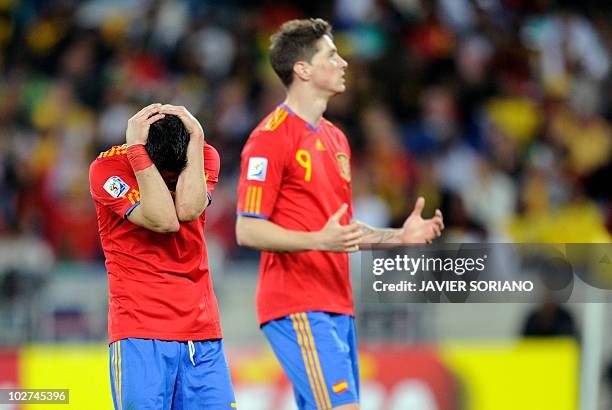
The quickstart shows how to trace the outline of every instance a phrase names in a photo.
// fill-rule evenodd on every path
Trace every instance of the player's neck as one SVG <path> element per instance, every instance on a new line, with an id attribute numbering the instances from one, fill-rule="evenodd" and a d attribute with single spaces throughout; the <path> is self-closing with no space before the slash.
<path id="1" fill-rule="evenodd" d="M 318 96 L 306 89 L 292 89 L 287 94 L 284 104 L 286 105 L 301 118 L 313 126 L 318 128 L 322 117 L 327 107 L 328 98 L 320 96 Z"/>

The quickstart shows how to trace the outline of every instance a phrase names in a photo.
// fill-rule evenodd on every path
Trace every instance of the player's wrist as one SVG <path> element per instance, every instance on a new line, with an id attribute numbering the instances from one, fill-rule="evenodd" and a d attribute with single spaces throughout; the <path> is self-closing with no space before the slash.
<path id="1" fill-rule="evenodd" d="M 414 234 L 407 231 L 403 231 L 397 234 L 398 242 L 405 245 L 418 244 L 422 242 L 419 240 L 418 236 Z"/>
<path id="2" fill-rule="evenodd" d="M 134 144 L 127 147 L 127 157 L 130 164 L 132 168 L 135 173 L 143 170 L 148 168 L 153 165 L 153 163 L 150 158 L 143 144 Z"/>
<path id="3" fill-rule="evenodd" d="M 316 250 L 320 251 L 325 249 L 323 238 L 320 231 L 316 232 L 308 232 L 307 235 L 307 248 L 311 250 Z"/>

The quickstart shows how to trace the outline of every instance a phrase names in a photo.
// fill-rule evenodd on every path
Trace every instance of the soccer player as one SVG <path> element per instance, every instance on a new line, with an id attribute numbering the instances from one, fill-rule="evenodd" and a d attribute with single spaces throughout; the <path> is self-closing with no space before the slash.
<path id="1" fill-rule="evenodd" d="M 125 145 L 116 146 L 100 154 L 90 167 L 90 190 L 96 206 L 100 238 L 105 253 L 109 284 L 109 336 L 111 387 L 115 409 L 231 409 L 236 407 L 233 389 L 223 347 L 217 302 L 211 281 L 204 235 L 205 209 L 210 203 L 219 172 L 219 155 L 213 147 L 205 142 L 203 130 L 199 123 L 185 108 L 168 105 L 152 104 L 142 109 L 128 121 Z"/>
<path id="2" fill-rule="evenodd" d="M 438 210 L 432 220 L 420 217 L 425 199 L 419 198 L 413 211 L 401 229 L 376 229 L 351 219 L 351 153 L 346 135 L 323 117 L 329 98 L 345 90 L 344 74 L 348 63 L 340 57 L 333 42 L 330 25 L 321 18 L 287 21 L 271 39 L 270 56 L 272 67 L 287 89 L 286 99 L 255 128 L 243 149 L 239 184 L 236 232 L 239 244 L 263 251 L 256 300 L 260 325 L 274 352 L 292 383 L 299 410 L 349 409 L 359 409 L 359 382 L 352 293 L 349 276 L 348 253 L 377 243 L 427 243 L 438 237 L 443 228 L 442 215 Z"/>

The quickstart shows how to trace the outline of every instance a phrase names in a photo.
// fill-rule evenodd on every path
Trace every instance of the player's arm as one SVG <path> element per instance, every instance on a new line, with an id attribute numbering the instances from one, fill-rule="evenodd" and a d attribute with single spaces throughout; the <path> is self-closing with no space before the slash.
<path id="1" fill-rule="evenodd" d="M 377 246 L 395 244 L 399 245 L 404 244 L 417 244 L 430 243 L 436 238 L 440 236 L 441 232 L 444 228 L 442 213 L 438 210 L 436 210 L 434 217 L 429 219 L 423 219 L 422 214 L 425 202 L 424 197 L 419 197 L 412 212 L 403 225 L 402 229 L 382 229 L 372 227 L 362 222 L 358 222 L 361 228 L 362 234 L 361 241 L 359 244 L 360 249 L 364 248 L 369 249 Z"/>
<path id="2" fill-rule="evenodd" d="M 179 225 L 172 197 L 161 175 L 148 156 L 144 147 L 147 141 L 149 128 L 154 122 L 164 117 L 159 111 L 161 104 L 152 104 L 142 109 L 129 120 L 126 133 L 127 153 L 130 164 L 134 171 L 140 193 L 140 204 L 133 209 L 128 218 L 132 223 L 156 232 L 165 233 L 178 232 Z"/>
<path id="3" fill-rule="evenodd" d="M 240 215 L 237 217 L 236 234 L 238 244 L 260 250 L 274 252 L 295 252 L 315 250 L 334 252 L 356 252 L 362 236 L 360 224 L 356 222 L 346 225 L 341 225 L 339 221 L 348 208 L 345 203 L 335 214 L 331 216 L 325 225 L 321 230 L 313 232 L 305 232 L 286 229 L 268 220 Z"/>
<path id="4" fill-rule="evenodd" d="M 176 214 L 180 222 L 184 222 L 196 220 L 202 213 L 210 201 L 208 200 L 205 177 L 203 152 L 204 146 L 204 132 L 198 120 L 190 114 L 186 108 L 181 106 L 165 105 L 160 108 L 160 113 L 175 115 L 180 118 L 188 131 L 190 135 L 190 139 L 187 150 L 187 164 L 184 170 L 180 174 L 177 182 L 176 189 L 175 202 Z"/>

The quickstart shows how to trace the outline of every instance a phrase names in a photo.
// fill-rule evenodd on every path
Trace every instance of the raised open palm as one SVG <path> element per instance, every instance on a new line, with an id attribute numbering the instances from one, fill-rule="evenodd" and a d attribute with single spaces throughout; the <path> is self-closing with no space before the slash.
<path id="1" fill-rule="evenodd" d="M 436 238 L 440 236 L 441 232 L 444 228 L 443 217 L 441 211 L 437 209 L 433 218 L 425 219 L 422 216 L 422 212 L 425 204 L 425 200 L 423 197 L 419 197 L 416 202 L 414 209 L 404 223 L 400 233 L 400 239 L 402 243 L 411 243 L 415 244 L 422 243 L 430 243 Z"/>

